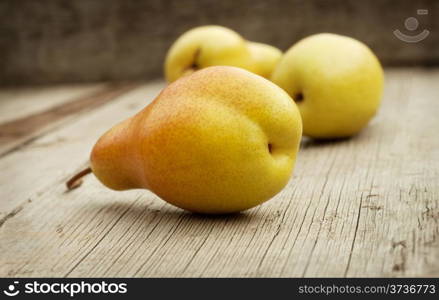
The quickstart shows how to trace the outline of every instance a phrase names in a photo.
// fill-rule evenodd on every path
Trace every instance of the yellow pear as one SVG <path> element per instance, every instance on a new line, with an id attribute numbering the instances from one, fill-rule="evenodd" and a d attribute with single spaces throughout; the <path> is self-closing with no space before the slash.
<path id="1" fill-rule="evenodd" d="M 293 45 L 284 55 L 272 74 L 271 80 L 289 93 L 298 105 L 302 117 L 304 135 L 316 138 L 340 138 L 354 135 L 364 128 L 377 111 L 379 107 L 383 86 L 383 70 L 377 58 L 366 45 L 355 39 L 335 34 L 324 33 L 314 35 L 306 38 Z"/>
<path id="2" fill-rule="evenodd" d="M 236 32 L 225 27 L 213 25 L 207 25 L 194 28 L 185 33 L 176 40 L 167 53 L 165 61 L 165 77 L 168 82 L 172 82 L 185 75 L 190 74 L 197 70 L 212 66 L 233 66 L 242 68 L 265 77 L 269 77 L 275 65 L 281 56 L 280 50 L 274 47 L 260 43 L 248 42 Z"/>
<path id="3" fill-rule="evenodd" d="M 296 105 L 286 92 L 271 82 L 259 76 L 239 68 L 222 66 L 208 68 L 183 77 L 166 87 L 151 104 L 135 115 L 112 128 L 98 140 L 91 153 L 91 170 L 102 183 L 111 189 L 122 190 L 142 188 L 150 190 L 169 203 L 190 211 L 202 213 L 230 213 L 249 209 L 273 197 L 287 184 L 292 172 L 300 142 L 302 130 L 301 117 Z"/>
<path id="4" fill-rule="evenodd" d="M 266 44 L 248 41 L 247 44 L 249 48 L 255 64 L 256 68 L 255 73 L 266 78 L 270 78 L 271 75 L 278 62 L 279 62 L 282 56 L 282 51 L 275 47 Z"/>
<path id="5" fill-rule="evenodd" d="M 254 64 L 246 42 L 239 34 L 225 27 L 212 25 L 193 28 L 179 37 L 171 47 L 168 52 L 165 61 L 165 76 L 168 82 L 172 82 L 184 75 L 186 75 L 203 68 L 211 66 L 223 65 L 240 67 L 254 72 Z"/>

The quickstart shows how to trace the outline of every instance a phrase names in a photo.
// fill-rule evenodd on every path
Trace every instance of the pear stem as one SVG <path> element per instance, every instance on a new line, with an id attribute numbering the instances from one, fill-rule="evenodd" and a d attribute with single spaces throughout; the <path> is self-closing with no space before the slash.
<path id="1" fill-rule="evenodd" d="M 82 177 L 86 176 L 88 174 L 92 173 L 92 169 L 90 167 L 86 167 L 88 168 L 84 169 L 76 174 L 70 179 L 66 182 L 67 189 L 70 190 L 77 188 L 82 184 Z"/>

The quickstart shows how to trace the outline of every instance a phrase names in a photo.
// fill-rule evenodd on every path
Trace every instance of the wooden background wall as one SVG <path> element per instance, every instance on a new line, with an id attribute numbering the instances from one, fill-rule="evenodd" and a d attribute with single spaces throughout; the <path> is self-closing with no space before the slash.
<path id="1" fill-rule="evenodd" d="M 297 40 L 310 34 L 324 31 L 346 34 L 364 41 L 375 51 L 385 65 L 439 65 L 439 37 L 436 33 L 439 29 L 439 1 L 429 0 L 414 1 L 404 0 L 357 1 L 353 0 L 318 1 L 282 0 L 263 1 L 257 0 L 235 0 L 231 1 L 199 0 L 172 1 L 168 0 L 107 0 L 103 1 L 83 0 L 1 0 L 0 5 L 0 81 L 1 85 L 114 80 L 149 79 L 161 76 L 164 56 L 171 43 L 183 32 L 195 26 L 205 24 L 221 24 L 235 29 L 248 39 L 273 44 L 285 50 Z M 431 30 L 430 36 L 420 43 L 408 44 L 398 40 L 392 32 L 399 27 L 405 34 L 404 21 L 411 16 L 418 17 L 419 27 L 415 34 L 425 29 Z M 416 16 L 417 9 L 429 9 L 429 15 Z"/>

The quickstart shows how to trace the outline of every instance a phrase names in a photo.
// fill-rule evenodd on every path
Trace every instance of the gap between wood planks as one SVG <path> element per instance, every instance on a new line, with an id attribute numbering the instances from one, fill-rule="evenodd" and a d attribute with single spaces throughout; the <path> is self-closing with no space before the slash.
<path id="1" fill-rule="evenodd" d="M 0 217 L 9 219 L 20 205 L 28 205 L 28 200 L 39 196 L 44 191 L 58 181 L 60 185 L 76 170 L 85 163 L 89 148 L 103 132 L 118 122 L 136 113 L 157 95 L 164 85 L 162 81 L 154 81 L 131 89 L 117 96 L 99 109 L 88 110 L 83 113 L 71 115 L 68 122 L 63 120 L 62 124 L 41 133 L 37 133 L 37 137 L 33 137 L 19 148 L 2 157 L 0 161 L 1 168 L 8 171 L 0 176 L 0 185 L 2 185 L 0 196 L 3 200 L 0 204 Z M 71 92 L 67 89 L 66 93 Z M 52 180 L 52 184 L 48 184 Z"/>
<path id="2" fill-rule="evenodd" d="M 114 100 L 119 96 L 140 85 L 140 83 L 131 83 L 124 82 L 120 83 L 113 83 L 101 90 L 90 95 L 86 95 L 48 109 L 44 111 L 0 124 L 0 158 L 29 143 L 39 137 L 43 134 L 47 133 L 56 128 L 56 124 L 63 120 L 65 120 L 70 116 L 77 115 L 85 111 L 90 111 Z"/>
<path id="3" fill-rule="evenodd" d="M 139 86 L 142 83 L 134 82 L 119 82 L 115 83 L 110 83 L 99 89 L 97 91 L 89 92 L 83 95 L 69 99 L 65 99 L 56 105 L 39 112 L 5 122 L 0 124 L 0 159 L 16 150 L 29 144 L 47 134 L 55 130 L 70 119 L 74 121 L 71 117 L 77 116 L 84 112 L 89 112 L 94 110 L 117 99 L 121 95 L 125 94 Z M 32 201 L 28 199 L 0 218 L 0 227 L 9 219 L 13 217 L 23 209 L 25 205 Z M 62 180 L 67 180 L 70 175 L 68 175 Z M 11 97 L 8 101 L 14 101 Z"/>

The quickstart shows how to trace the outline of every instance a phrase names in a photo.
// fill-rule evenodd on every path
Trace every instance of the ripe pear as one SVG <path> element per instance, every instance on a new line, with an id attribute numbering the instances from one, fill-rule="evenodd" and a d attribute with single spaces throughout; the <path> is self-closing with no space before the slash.
<path id="1" fill-rule="evenodd" d="M 301 138 L 302 126 L 300 114 L 294 102 L 286 92 L 268 80 L 240 68 L 218 66 L 208 68 L 183 77 L 166 87 L 151 104 L 135 115 L 112 128 L 98 140 L 91 153 L 91 168 L 96 177 L 106 186 L 115 190 L 148 189 L 166 201 L 176 206 L 193 212 L 214 214 L 238 212 L 258 205 L 274 196 L 287 184 L 292 172 Z"/>
<path id="2" fill-rule="evenodd" d="M 284 55 L 272 74 L 271 80 L 289 93 L 298 105 L 302 117 L 304 135 L 314 138 L 340 138 L 352 136 L 365 127 L 378 110 L 383 88 L 383 71 L 379 61 L 372 51 L 363 43 L 352 38 L 334 34 L 324 33 L 310 36 L 293 45 Z"/>
<path id="3" fill-rule="evenodd" d="M 233 66 L 242 68 L 262 76 L 267 77 L 271 74 L 277 59 L 280 57 L 279 50 L 271 46 L 258 43 L 248 42 L 244 38 L 234 31 L 225 27 L 213 25 L 207 25 L 194 28 L 185 33 L 176 40 L 167 53 L 165 61 L 165 77 L 168 82 L 172 82 L 185 75 L 190 74 L 198 70 L 211 66 Z"/>
<path id="4" fill-rule="evenodd" d="M 256 65 L 256 69 L 255 73 L 266 78 L 270 78 L 271 75 L 277 64 L 280 60 L 282 56 L 282 51 L 277 48 L 267 44 L 252 42 L 248 41 L 247 44 L 249 48 Z"/>

